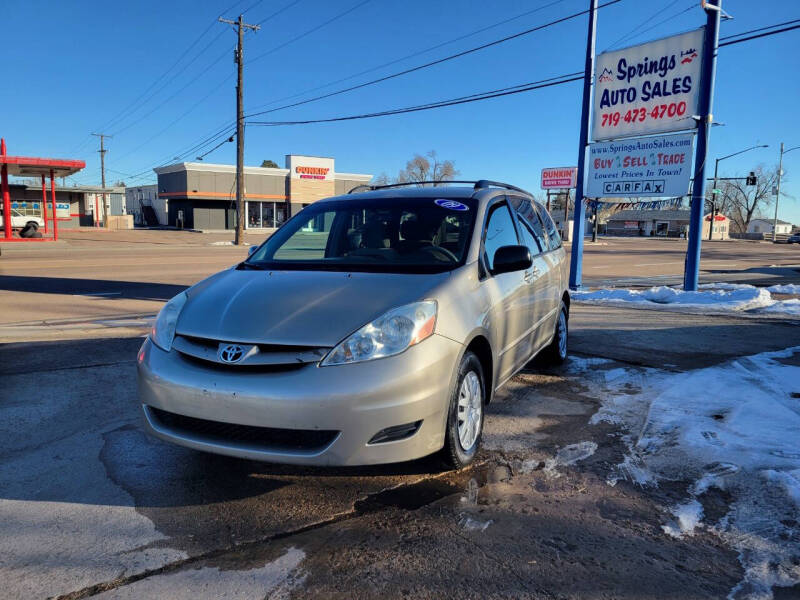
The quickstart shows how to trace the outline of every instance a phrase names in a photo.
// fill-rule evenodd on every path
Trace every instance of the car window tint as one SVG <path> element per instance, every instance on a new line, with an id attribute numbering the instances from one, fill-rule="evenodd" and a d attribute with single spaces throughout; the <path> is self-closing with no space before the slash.
<path id="1" fill-rule="evenodd" d="M 274 256 L 275 260 L 303 260 L 320 259 L 325 257 L 328 240 L 333 225 L 335 212 L 329 211 L 319 213 L 308 221 L 292 234 L 281 247 L 276 250 Z"/>
<path id="2" fill-rule="evenodd" d="M 504 203 L 492 207 L 487 223 L 484 240 L 485 256 L 487 264 L 490 270 L 493 268 L 494 255 L 498 248 L 509 245 L 518 245 L 518 241 L 514 226 L 508 206 Z"/>
<path id="3" fill-rule="evenodd" d="M 524 244 L 529 248 L 532 256 L 536 256 L 542 252 L 544 247 L 541 244 L 536 238 L 530 227 L 520 216 L 518 220 L 520 234 Z"/>
<path id="4" fill-rule="evenodd" d="M 521 218 L 523 222 L 527 224 L 532 231 L 540 248 L 546 252 L 549 248 L 549 242 L 542 223 L 535 211 L 532 203 L 528 198 L 512 197 L 511 201 L 517 213 Z"/>
<path id="5" fill-rule="evenodd" d="M 542 206 L 537 204 L 536 207 L 538 213 L 543 223 L 548 236 L 549 248 L 550 250 L 554 250 L 562 246 L 562 241 L 558 232 L 556 226 L 548 212 Z"/>

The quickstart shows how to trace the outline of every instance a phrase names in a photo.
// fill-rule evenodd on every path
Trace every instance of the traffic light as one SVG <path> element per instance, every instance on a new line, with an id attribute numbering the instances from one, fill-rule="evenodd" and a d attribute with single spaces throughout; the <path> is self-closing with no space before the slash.
<path id="1" fill-rule="evenodd" d="M 746 185 L 749 186 L 753 186 L 757 185 L 757 177 L 755 173 L 751 171 L 749 175 L 746 179 Z"/>

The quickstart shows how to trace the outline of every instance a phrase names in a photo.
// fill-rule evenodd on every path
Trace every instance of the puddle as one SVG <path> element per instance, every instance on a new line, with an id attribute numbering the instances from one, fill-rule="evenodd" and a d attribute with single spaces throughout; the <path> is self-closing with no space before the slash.
<path id="1" fill-rule="evenodd" d="M 416 510 L 444 498 L 458 494 L 466 493 L 469 502 L 477 504 L 478 490 L 489 481 L 489 465 L 479 465 L 473 468 L 449 474 L 439 478 L 425 479 L 412 484 L 391 488 L 369 496 L 356 502 L 354 506 L 356 512 L 361 514 L 388 507 L 392 507 L 407 510 Z"/>

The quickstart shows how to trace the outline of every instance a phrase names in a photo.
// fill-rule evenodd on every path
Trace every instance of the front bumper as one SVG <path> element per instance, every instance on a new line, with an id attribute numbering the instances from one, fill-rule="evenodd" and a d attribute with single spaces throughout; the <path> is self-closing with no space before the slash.
<path id="1" fill-rule="evenodd" d="M 400 355 L 356 364 L 325 367 L 309 364 L 293 370 L 278 372 L 262 372 L 222 368 L 187 358 L 175 350 L 164 352 L 147 339 L 138 355 L 139 397 L 147 430 L 157 437 L 194 449 L 244 458 L 274 462 L 315 465 L 359 465 L 398 462 L 418 458 L 435 452 L 443 446 L 448 403 L 462 346 L 446 337 L 434 335 Z M 327 439 L 322 447 L 289 449 L 233 436 L 229 439 L 198 429 L 187 430 L 173 427 L 174 419 L 158 419 L 158 410 L 212 422 L 270 429 L 339 432 Z M 417 421 L 423 422 L 415 434 L 405 439 L 369 445 L 368 440 L 383 429 Z"/>

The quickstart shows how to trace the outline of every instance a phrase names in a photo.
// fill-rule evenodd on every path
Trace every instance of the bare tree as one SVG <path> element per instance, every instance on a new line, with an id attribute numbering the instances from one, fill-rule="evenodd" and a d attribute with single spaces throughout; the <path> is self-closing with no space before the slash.
<path id="1" fill-rule="evenodd" d="M 721 214 L 728 216 L 731 220 L 734 232 L 745 233 L 751 220 L 765 211 L 773 202 L 772 191 L 777 182 L 777 168 L 768 169 L 760 164 L 754 171 L 757 178 L 756 186 L 747 186 L 744 178 L 723 181 L 720 187 L 722 193 L 719 201 L 718 210 Z"/>
<path id="2" fill-rule="evenodd" d="M 391 181 L 388 175 L 383 171 L 380 175 L 374 176 L 369 185 L 377 186 L 388 185 L 392 182 Z"/>
<path id="3" fill-rule="evenodd" d="M 425 155 L 415 154 L 413 158 L 406 163 L 406 167 L 397 174 L 396 183 L 420 183 L 425 181 L 442 182 L 453 180 L 459 173 L 456 169 L 453 160 L 439 160 L 436 152 L 432 150 Z"/>
<path id="4" fill-rule="evenodd" d="M 264 168 L 279 168 L 278 164 L 270 159 L 267 159 L 262 161 L 261 167 Z"/>

